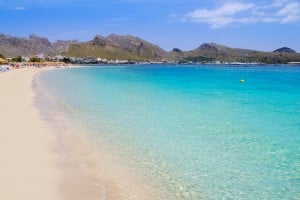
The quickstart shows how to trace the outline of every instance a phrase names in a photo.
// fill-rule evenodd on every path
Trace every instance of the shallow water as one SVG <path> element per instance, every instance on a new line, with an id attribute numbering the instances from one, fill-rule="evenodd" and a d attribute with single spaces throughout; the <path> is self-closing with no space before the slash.
<path id="1" fill-rule="evenodd" d="M 101 147 L 125 160 L 129 168 L 148 183 L 157 186 L 178 199 L 300 199 L 300 67 L 274 66 L 259 66 L 255 67 L 239 66 L 182 66 L 138 65 L 119 67 L 91 67 L 55 70 L 42 73 L 38 79 L 38 83 L 46 87 L 48 92 L 56 98 L 55 102 L 71 118 L 87 130 L 92 137 L 106 146 Z M 241 83 L 242 78 L 245 82 Z"/>

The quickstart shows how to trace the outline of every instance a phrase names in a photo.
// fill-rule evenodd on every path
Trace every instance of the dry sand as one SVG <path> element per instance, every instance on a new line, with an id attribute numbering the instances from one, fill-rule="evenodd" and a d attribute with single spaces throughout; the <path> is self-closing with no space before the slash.
<path id="1" fill-rule="evenodd" d="M 12 71 L 8 73 L 0 74 L 0 138 L 0 199 L 14 200 L 21 199 L 30 199 L 34 200 L 43 199 L 59 199 L 58 187 L 59 179 L 59 171 L 56 166 L 57 158 L 53 150 L 53 140 L 51 131 L 47 127 L 40 118 L 37 110 L 33 108 L 32 101 L 34 94 L 31 88 L 31 82 L 34 75 L 39 71 L 35 70 L 22 70 L 22 72 L 18 71 Z"/>
<path id="2" fill-rule="evenodd" d="M 42 119 L 38 111 L 34 106 L 34 92 L 32 88 L 32 81 L 34 77 L 41 69 L 22 69 L 18 70 L 14 70 L 8 73 L 0 74 L 0 199 L 7 200 L 43 200 L 74 199 L 101 199 L 101 192 L 95 184 L 79 170 L 76 166 L 62 151 L 57 140 L 57 136 Z"/>

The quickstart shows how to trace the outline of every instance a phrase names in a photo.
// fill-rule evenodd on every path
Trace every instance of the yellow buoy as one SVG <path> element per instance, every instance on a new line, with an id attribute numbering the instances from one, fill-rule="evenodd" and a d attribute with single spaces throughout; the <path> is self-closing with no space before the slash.
<path id="1" fill-rule="evenodd" d="M 246 80 L 242 79 L 241 78 L 240 83 L 245 83 L 245 81 Z"/>

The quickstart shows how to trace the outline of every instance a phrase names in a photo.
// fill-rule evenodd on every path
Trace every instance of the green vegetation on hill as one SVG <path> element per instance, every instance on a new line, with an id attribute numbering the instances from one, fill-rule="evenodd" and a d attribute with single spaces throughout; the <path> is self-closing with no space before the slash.
<path id="1" fill-rule="evenodd" d="M 84 58 L 90 56 L 97 58 L 108 59 L 139 60 L 161 60 L 166 52 L 157 46 L 156 46 L 136 37 L 130 36 L 123 36 L 111 35 L 107 37 L 97 36 L 91 41 L 83 43 L 70 45 L 69 50 L 63 53 L 63 55 L 71 57 L 79 57 Z"/>
<path id="2" fill-rule="evenodd" d="M 40 58 L 32 57 L 34 58 L 30 58 L 30 62 L 41 62 L 41 59 Z"/>
<path id="3" fill-rule="evenodd" d="M 16 62 L 22 62 L 22 58 L 23 57 L 19 56 L 11 59 L 13 60 L 11 61 Z"/>
<path id="4" fill-rule="evenodd" d="M 143 55 L 139 55 L 135 52 L 131 52 L 125 51 L 122 49 L 118 47 L 112 47 L 106 48 L 98 45 L 94 45 L 94 44 L 87 42 L 89 43 L 71 45 L 69 48 L 69 51 L 63 53 L 63 55 L 71 57 L 79 57 L 84 58 L 90 56 L 92 56 L 96 58 L 109 59 L 115 60 L 116 59 L 141 60 L 145 60 L 158 59 L 153 56 L 151 50 L 147 49 Z"/>
<path id="5" fill-rule="evenodd" d="M 198 62 L 203 63 L 220 61 L 221 62 L 249 62 L 282 64 L 292 62 L 300 62 L 300 54 L 289 48 L 285 47 L 278 49 L 273 52 L 264 52 L 246 49 L 232 48 L 213 43 L 204 43 L 196 49 L 191 51 L 183 51 L 175 47 L 171 52 L 166 52 L 158 46 L 137 37 L 128 35 L 124 36 L 114 35 L 114 34 L 104 37 L 99 35 L 95 36 L 93 40 L 86 42 L 79 42 L 75 40 L 69 41 L 59 41 L 52 43 L 47 38 L 39 37 L 35 35 L 30 35 L 29 38 L 19 38 L 0 34 L 0 54 L 4 57 L 13 57 L 15 61 L 20 62 L 20 58 L 19 55 L 23 56 L 32 57 L 42 54 L 45 56 L 63 55 L 67 57 L 85 58 L 90 57 L 112 60 L 125 60 L 148 61 L 177 61 L 181 63 Z M 67 63 L 71 60 L 69 58 L 65 58 Z"/>
<path id="6" fill-rule="evenodd" d="M 182 63 L 191 61 L 194 62 L 210 62 L 214 61 L 229 62 L 242 62 L 244 63 L 249 62 L 253 62 L 271 64 L 283 64 L 288 63 L 294 61 L 300 61 L 300 53 L 290 53 L 268 52 L 263 52 L 251 50 L 244 49 L 232 48 L 212 43 L 205 43 L 198 48 L 192 51 L 186 52 L 182 56 L 180 60 Z"/>

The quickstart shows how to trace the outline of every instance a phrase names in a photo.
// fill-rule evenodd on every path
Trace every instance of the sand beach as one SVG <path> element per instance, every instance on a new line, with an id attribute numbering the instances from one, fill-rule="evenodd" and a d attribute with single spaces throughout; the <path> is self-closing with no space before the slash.
<path id="1" fill-rule="evenodd" d="M 1 165 L 0 172 L 0 199 L 6 199 L 15 200 L 20 199 L 27 200 L 80 199 L 84 197 L 90 199 L 99 199 L 101 192 L 93 182 L 86 177 L 66 155 L 59 144 L 56 133 L 52 130 L 47 123 L 43 121 L 38 111 L 34 106 L 34 92 L 32 88 L 32 83 L 34 76 L 43 70 L 50 70 L 49 69 L 27 69 L 13 70 L 8 73 L 4 73 L 0 74 L 0 119 L 1 123 L 0 128 L 0 161 Z"/>
<path id="2" fill-rule="evenodd" d="M 37 111 L 33 106 L 32 102 L 34 94 L 31 88 L 31 82 L 34 76 L 40 70 L 34 69 L 25 69 L 20 71 L 16 70 L 6 73 L 0 74 L 0 90 L 1 94 L 0 101 L 0 119 L 1 123 L 0 130 L 1 139 L 0 150 L 1 165 L 0 176 L 0 199 L 59 199 L 59 192 L 58 187 L 60 171 L 57 166 L 57 157 L 55 153 L 55 145 L 52 134 L 45 123 L 41 120 Z"/>

